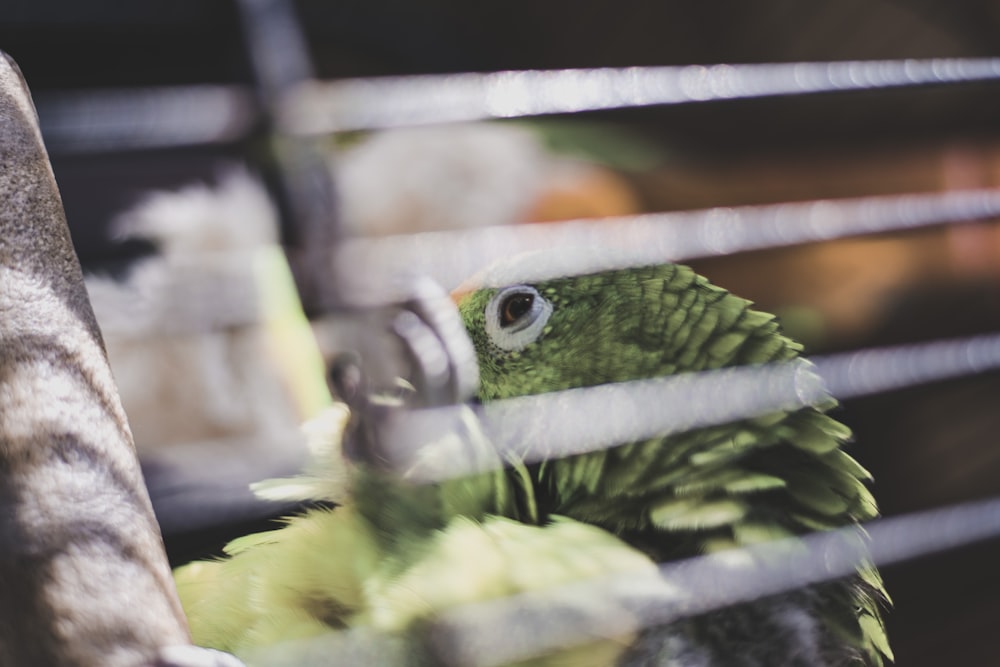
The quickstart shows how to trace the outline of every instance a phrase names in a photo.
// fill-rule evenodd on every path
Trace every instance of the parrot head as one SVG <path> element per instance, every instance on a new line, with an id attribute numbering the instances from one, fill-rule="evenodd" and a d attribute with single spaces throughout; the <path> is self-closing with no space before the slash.
<path id="1" fill-rule="evenodd" d="M 780 334 L 774 316 L 750 309 L 751 303 L 715 286 L 685 266 L 666 264 L 496 288 L 467 289 L 455 296 L 465 325 L 473 341 L 480 364 L 480 399 L 486 401 L 621 381 L 793 358 L 800 352 L 802 346 Z"/>

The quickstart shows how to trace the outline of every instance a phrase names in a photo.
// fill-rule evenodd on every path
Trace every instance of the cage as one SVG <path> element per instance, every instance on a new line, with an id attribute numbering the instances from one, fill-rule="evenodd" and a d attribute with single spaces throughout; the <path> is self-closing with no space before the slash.
<path id="1" fill-rule="evenodd" d="M 757 3 L 519 3 L 471 8 L 456 2 L 247 2 L 236 3 L 22 4 L 0 11 L 0 47 L 15 56 L 30 83 L 79 256 L 86 269 L 169 553 L 176 564 L 213 554 L 231 538 L 267 527 L 300 505 L 258 499 L 247 484 L 301 469 L 307 454 L 296 425 L 325 401 L 317 370 L 370 338 L 381 321 L 367 310 L 395 287 L 374 266 L 417 268 L 452 287 L 462 276 L 511 253 L 545 248 L 579 274 L 590 268 L 683 260 L 710 279 L 779 316 L 786 330 L 805 343 L 856 436 L 850 452 L 873 472 L 880 508 L 889 521 L 942 507 L 980 509 L 968 522 L 940 513 L 909 531 L 929 538 L 907 553 L 898 531 L 883 539 L 873 523 L 874 552 L 895 604 L 886 621 L 898 664 L 989 664 L 996 648 L 988 627 L 998 605 L 992 498 L 997 492 L 990 393 L 996 385 L 997 151 L 997 11 L 985 1 L 948 9 L 917 0 L 803 5 L 782 0 Z M 213 389 L 194 391 L 189 376 L 197 371 Z M 183 228 L 164 229 L 161 220 L 179 215 Z"/>

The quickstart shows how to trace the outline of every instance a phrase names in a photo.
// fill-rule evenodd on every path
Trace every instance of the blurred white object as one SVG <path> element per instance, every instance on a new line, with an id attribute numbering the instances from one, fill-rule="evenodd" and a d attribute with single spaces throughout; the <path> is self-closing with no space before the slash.
<path id="1" fill-rule="evenodd" d="M 297 471 L 305 458 L 305 445 L 298 426 L 329 403 L 322 358 L 300 305 L 283 252 L 277 244 L 278 217 L 262 186 L 241 169 L 227 173 L 216 188 L 195 184 L 175 192 L 157 192 L 113 222 L 120 238 L 145 238 L 157 243 L 159 254 L 136 263 L 124 281 L 89 275 L 86 283 L 105 338 L 111 364 L 147 475 L 161 521 L 184 517 L 200 503 L 234 507 L 233 512 L 251 498 L 249 484 L 260 479 Z"/>
<path id="2" fill-rule="evenodd" d="M 344 151 L 335 174 L 343 204 L 342 218 L 350 231 L 357 235 L 381 235 L 504 224 L 517 221 L 530 210 L 542 189 L 551 158 L 535 135 L 525 128 L 498 124 L 479 124 L 426 127 L 381 132 Z"/>
<path id="3" fill-rule="evenodd" d="M 119 239 L 142 238 L 157 242 L 167 258 L 184 252 L 237 251 L 278 242 L 278 222 L 277 213 L 261 184 L 243 168 L 232 168 L 221 177 L 218 186 L 213 188 L 205 184 L 193 184 L 175 192 L 153 192 L 137 206 L 118 216 L 112 226 L 115 234 Z"/>

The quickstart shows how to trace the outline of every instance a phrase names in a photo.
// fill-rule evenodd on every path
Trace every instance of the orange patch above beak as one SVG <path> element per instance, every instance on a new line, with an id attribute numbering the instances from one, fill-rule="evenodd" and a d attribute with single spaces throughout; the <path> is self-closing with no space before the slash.
<path id="1" fill-rule="evenodd" d="M 478 276 L 473 276 L 463 282 L 450 292 L 450 298 L 456 306 L 460 306 L 464 299 L 482 287 L 482 282 Z"/>

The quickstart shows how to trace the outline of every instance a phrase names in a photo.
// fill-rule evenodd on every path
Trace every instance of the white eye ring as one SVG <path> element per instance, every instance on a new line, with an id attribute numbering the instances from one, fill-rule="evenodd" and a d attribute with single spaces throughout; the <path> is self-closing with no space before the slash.
<path id="1" fill-rule="evenodd" d="M 519 285 L 502 289 L 492 298 L 486 308 L 485 317 L 485 329 L 492 343 L 504 351 L 516 351 L 522 349 L 539 338 L 553 310 L 552 304 L 547 300 L 533 287 L 526 285 Z"/>

